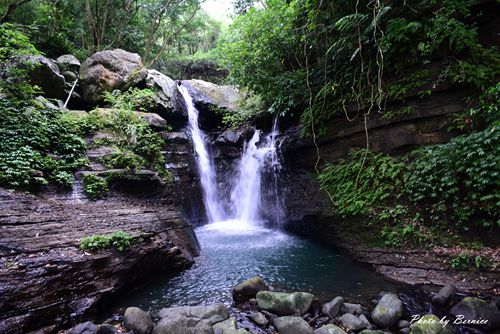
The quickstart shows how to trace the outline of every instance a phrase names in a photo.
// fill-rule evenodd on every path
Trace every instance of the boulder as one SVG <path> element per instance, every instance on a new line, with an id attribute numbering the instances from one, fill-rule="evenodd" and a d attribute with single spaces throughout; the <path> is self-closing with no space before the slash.
<path id="1" fill-rule="evenodd" d="M 367 326 L 361 319 L 354 315 L 350 313 L 345 313 L 347 314 L 342 315 L 340 319 L 341 322 L 343 327 L 351 331 L 359 331 L 366 328 Z"/>
<path id="2" fill-rule="evenodd" d="M 226 320 L 225 321 L 214 324 L 213 327 L 214 333 L 227 334 L 248 334 L 248 331 L 244 329 L 238 329 L 236 323 L 236 319 L 234 318 L 230 318 Z"/>
<path id="3" fill-rule="evenodd" d="M 384 334 L 384 331 L 380 330 L 374 330 L 366 329 L 362 331 L 361 330 L 360 334 Z"/>
<path id="4" fill-rule="evenodd" d="M 152 334 L 214 334 L 214 330 L 208 321 L 195 318 L 191 318 L 177 314 L 172 316 L 161 319 L 156 325 L 153 330 Z"/>
<path id="5" fill-rule="evenodd" d="M 171 317 L 184 316 L 189 318 L 200 319 L 209 319 L 214 316 L 218 315 L 224 320 L 228 319 L 229 315 L 226 307 L 222 304 L 211 304 L 213 305 L 201 306 L 184 306 L 168 308 L 161 309 L 159 312 L 160 319 Z"/>
<path id="6" fill-rule="evenodd" d="M 454 285 L 448 284 L 439 290 L 439 291 L 432 299 L 433 304 L 440 306 L 442 306 L 446 305 L 456 292 L 456 288 Z"/>
<path id="7" fill-rule="evenodd" d="M 328 324 L 319 328 L 314 331 L 314 334 L 348 334 L 344 330 L 339 327 L 332 324 Z"/>
<path id="8" fill-rule="evenodd" d="M 85 322 L 77 325 L 69 330 L 67 334 L 97 334 L 98 328 L 95 324 L 89 321 Z"/>
<path id="9" fill-rule="evenodd" d="M 18 56 L 13 59 L 9 67 L 20 68 L 27 69 L 28 78 L 33 85 L 37 85 L 43 91 L 43 95 L 48 98 L 54 98 L 63 99 L 66 97 L 65 88 L 65 80 L 58 67 L 54 61 L 43 56 L 37 55 L 26 55 L 24 56 Z M 7 68 L 7 73 L 10 71 Z"/>
<path id="10" fill-rule="evenodd" d="M 267 326 L 269 322 L 268 320 L 263 313 L 259 312 L 252 312 L 249 316 L 249 317 L 253 322 L 259 326 L 263 327 Z"/>
<path id="11" fill-rule="evenodd" d="M 256 297 L 259 308 L 269 311 L 278 315 L 285 315 L 304 314 L 309 308 L 314 297 L 312 294 L 304 292 L 295 292 L 291 293 L 279 292 L 262 291 L 257 293 Z"/>
<path id="12" fill-rule="evenodd" d="M 77 78 L 77 76 L 74 72 L 70 71 L 64 71 L 62 75 L 64 76 L 66 82 L 71 86 Z"/>
<path id="13" fill-rule="evenodd" d="M 380 300 L 373 311 L 371 315 L 372 319 L 376 325 L 383 328 L 387 328 L 391 327 L 397 323 L 401 318 L 403 314 L 403 303 L 396 294 L 392 293 L 386 293 Z"/>
<path id="14" fill-rule="evenodd" d="M 145 80 L 147 76 L 147 72 L 143 67 L 141 57 L 137 54 L 118 49 L 102 51 L 96 53 L 86 60 L 85 60 L 80 69 L 80 83 L 83 99 L 87 102 L 94 105 L 104 102 L 104 92 L 111 92 L 116 89 L 123 90 L 136 85 Z"/>
<path id="15" fill-rule="evenodd" d="M 294 316 L 285 316 L 281 317 L 278 317 L 273 320 L 274 325 L 280 334 L 313 334 L 313 330 L 310 326 L 302 317 Z"/>
<path id="16" fill-rule="evenodd" d="M 153 98 L 156 104 L 155 112 L 164 118 L 170 123 L 178 127 L 184 126 L 186 124 L 188 116 L 186 110 L 182 108 L 179 101 L 180 95 L 175 81 L 156 70 L 147 70 L 146 87 L 152 90 L 155 94 Z"/>
<path id="17" fill-rule="evenodd" d="M 129 307 L 125 310 L 124 317 L 124 323 L 126 327 L 134 331 L 135 334 L 149 334 L 153 330 L 154 324 L 151 318 L 148 313 L 136 307 Z"/>
<path id="18" fill-rule="evenodd" d="M 236 303 L 240 303 L 245 302 L 252 298 L 255 298 L 258 292 L 265 291 L 269 290 L 268 286 L 260 276 L 255 276 L 239 284 L 234 287 L 232 293 L 233 299 Z"/>
<path id="19" fill-rule="evenodd" d="M 341 308 L 341 313 L 362 314 L 362 308 L 361 304 L 343 303 L 342 307 Z"/>
<path id="20" fill-rule="evenodd" d="M 415 323 L 411 324 L 410 329 L 410 333 L 415 334 L 438 334 L 443 332 L 443 326 L 439 323 L 440 319 L 436 316 L 432 314 L 427 314 L 422 317 Z"/>
<path id="21" fill-rule="evenodd" d="M 196 107 L 199 111 L 199 122 L 204 130 L 211 130 L 221 126 L 223 117 L 222 112 L 236 112 L 238 103 L 241 99 L 241 95 L 238 89 L 233 86 L 221 86 L 201 80 L 182 80 L 180 85 L 184 85 L 187 89 Z"/>
<path id="22" fill-rule="evenodd" d="M 159 131 L 168 129 L 169 127 L 166 120 L 164 119 L 159 115 L 155 113 L 137 112 L 135 112 L 136 115 L 144 119 L 152 129 L 159 130 Z"/>
<path id="23" fill-rule="evenodd" d="M 57 58 L 56 61 L 58 66 L 60 70 L 64 71 L 68 71 L 76 73 L 78 73 L 80 69 L 81 65 L 80 61 L 74 56 L 70 54 L 66 54 L 68 55 L 63 55 Z"/>
<path id="24" fill-rule="evenodd" d="M 322 310 L 323 313 L 333 319 L 339 312 L 341 308 L 344 301 L 343 297 L 337 296 L 331 301 L 323 305 Z"/>
<path id="25" fill-rule="evenodd" d="M 481 325 L 480 326 L 491 330 L 500 328 L 500 312 L 495 304 L 487 302 L 479 298 L 473 297 L 466 297 L 457 304 L 450 309 L 450 314 L 457 318 L 457 320 L 462 322 L 466 321 L 470 321 L 482 319 L 487 320 L 487 324 Z"/>

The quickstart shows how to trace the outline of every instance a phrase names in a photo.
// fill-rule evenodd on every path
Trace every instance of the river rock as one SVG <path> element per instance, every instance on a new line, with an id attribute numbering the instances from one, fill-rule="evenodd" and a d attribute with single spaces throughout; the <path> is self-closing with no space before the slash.
<path id="1" fill-rule="evenodd" d="M 258 292 L 265 291 L 269 290 L 268 286 L 260 276 L 254 276 L 249 279 L 235 286 L 232 291 L 232 295 L 233 299 L 236 303 L 240 303 L 245 302 L 252 298 L 255 298 Z"/>
<path id="2" fill-rule="evenodd" d="M 443 330 L 443 326 L 439 323 L 440 319 L 436 316 L 432 314 L 425 315 L 416 322 L 410 325 L 410 332 L 413 334 L 440 334 Z"/>
<path id="3" fill-rule="evenodd" d="M 149 334 L 153 330 L 154 324 L 151 318 L 148 313 L 136 307 L 129 307 L 125 310 L 124 317 L 124 323 L 126 327 L 134 331 L 135 334 Z"/>
<path id="4" fill-rule="evenodd" d="M 219 315 L 225 320 L 229 318 L 228 312 L 226 308 L 223 304 L 211 304 L 213 305 L 201 306 L 184 306 L 168 308 L 164 308 L 159 311 L 160 318 L 175 317 L 179 315 L 184 316 L 189 318 L 202 319 L 209 319 L 215 315 Z"/>
<path id="5" fill-rule="evenodd" d="M 354 315 L 350 313 L 345 313 L 347 314 L 342 315 L 340 319 L 341 322 L 344 328 L 345 328 L 352 331 L 359 331 L 366 328 L 367 326 L 361 319 Z"/>
<path id="6" fill-rule="evenodd" d="M 344 330 L 339 327 L 332 324 L 328 324 L 319 328 L 314 331 L 314 334 L 348 334 Z"/>
<path id="7" fill-rule="evenodd" d="M 76 73 L 78 73 L 81 66 L 80 62 L 75 56 L 70 54 L 66 54 L 61 56 L 56 59 L 57 64 L 60 70 L 65 71 L 70 71 Z"/>
<path id="8" fill-rule="evenodd" d="M 153 96 L 156 106 L 154 111 L 164 118 L 170 123 L 178 127 L 185 125 L 188 117 L 186 109 L 181 107 L 179 99 L 180 97 L 176 82 L 169 77 L 156 70 L 147 70 L 146 87 L 152 90 L 156 94 Z"/>
<path id="9" fill-rule="evenodd" d="M 384 331 L 380 330 L 376 330 L 366 329 L 362 331 L 361 330 L 360 334 L 384 334 Z"/>
<path id="10" fill-rule="evenodd" d="M 262 327 L 266 327 L 269 322 L 268 320 L 263 313 L 259 312 L 252 312 L 249 316 L 249 317 L 253 322 Z"/>
<path id="11" fill-rule="evenodd" d="M 137 54 L 128 52 L 120 49 L 109 50 L 101 51 L 94 54 L 83 63 L 80 69 L 80 83 L 83 99 L 87 102 L 94 105 L 103 102 L 105 92 L 111 92 L 116 89 L 120 90 L 124 90 L 145 80 L 147 76 L 147 71 L 143 69 L 141 57 Z"/>
<path id="12" fill-rule="evenodd" d="M 98 328 L 95 324 L 89 321 L 82 323 L 72 328 L 68 331 L 68 334 L 97 334 Z"/>
<path id="13" fill-rule="evenodd" d="M 453 284 L 448 284 L 439 290 L 439 291 L 432 299 L 433 304 L 437 305 L 442 306 L 446 305 L 456 292 L 456 288 Z"/>
<path id="14" fill-rule="evenodd" d="M 203 319 L 191 318 L 178 314 L 172 316 L 161 319 L 156 325 L 153 330 L 152 334 L 214 334 L 214 330 L 210 324 L 207 320 L 203 321 Z"/>
<path id="15" fill-rule="evenodd" d="M 387 328 L 391 327 L 397 323 L 401 318 L 403 314 L 403 303 L 396 294 L 392 293 L 386 293 L 380 300 L 373 311 L 371 316 L 376 325 L 383 328 Z"/>
<path id="16" fill-rule="evenodd" d="M 400 320 L 398 323 L 398 328 L 405 328 L 410 326 L 410 322 L 406 320 Z"/>
<path id="17" fill-rule="evenodd" d="M 9 77 L 10 68 L 19 68 L 27 70 L 27 75 L 31 84 L 36 85 L 42 89 L 44 97 L 51 98 L 63 99 L 66 97 L 65 88 L 65 81 L 64 76 L 62 76 L 58 67 L 54 61 L 43 56 L 37 55 L 25 55 L 21 56 L 16 56 L 7 67 L 6 76 Z"/>
<path id="18" fill-rule="evenodd" d="M 455 317 L 459 317 L 463 319 L 463 321 L 483 319 L 487 320 L 487 324 L 480 326 L 489 329 L 495 329 L 500 328 L 500 312 L 495 304 L 489 303 L 479 298 L 473 297 L 466 297 L 461 301 L 457 304 L 451 308 L 449 313 Z"/>
<path id="19" fill-rule="evenodd" d="M 331 318 L 333 319 L 339 312 L 341 308 L 344 301 L 343 297 L 339 296 L 337 296 L 331 301 L 323 305 L 322 310 L 323 314 L 327 315 Z"/>
<path id="20" fill-rule="evenodd" d="M 291 293 L 281 292 L 259 291 L 256 296 L 259 308 L 269 311 L 278 315 L 285 315 L 304 314 L 309 308 L 314 297 L 312 294 L 304 292 L 293 292 Z"/>
<path id="21" fill-rule="evenodd" d="M 221 334 L 248 334 L 248 331 L 244 329 L 238 329 L 237 326 L 236 319 L 232 317 L 222 322 L 217 323 L 213 325 L 214 334 L 220 333 Z"/>
<path id="22" fill-rule="evenodd" d="M 362 314 L 362 308 L 361 304 L 343 303 L 341 309 L 341 313 Z"/>
<path id="23" fill-rule="evenodd" d="M 313 334 L 313 330 L 310 326 L 305 320 L 300 317 L 296 316 L 284 316 L 282 317 L 278 317 L 273 320 L 274 325 L 280 334 Z"/>

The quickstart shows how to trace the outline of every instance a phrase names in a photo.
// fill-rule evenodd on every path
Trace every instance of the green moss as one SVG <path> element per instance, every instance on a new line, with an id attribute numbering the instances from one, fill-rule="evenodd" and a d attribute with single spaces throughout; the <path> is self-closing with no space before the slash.
<path id="1" fill-rule="evenodd" d="M 85 193 L 89 198 L 94 199 L 102 198 L 107 193 L 109 189 L 107 180 L 93 174 L 85 174 L 83 177 L 83 189 Z"/>

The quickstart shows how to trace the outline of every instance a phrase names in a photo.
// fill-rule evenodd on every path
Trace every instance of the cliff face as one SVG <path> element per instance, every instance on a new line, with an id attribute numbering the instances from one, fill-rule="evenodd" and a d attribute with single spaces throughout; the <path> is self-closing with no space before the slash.
<path id="1" fill-rule="evenodd" d="M 106 297 L 126 287 L 130 288 L 142 284 L 145 277 L 164 272 L 175 272 L 189 265 L 198 252 L 198 245 L 192 230 L 186 222 L 180 209 L 172 200 L 173 196 L 167 191 L 160 192 L 156 189 L 142 185 L 140 194 L 112 193 L 106 200 L 90 201 L 76 194 L 59 194 L 27 195 L 0 190 L 0 296 L 0 333 L 22 333 L 50 325 L 53 329 L 85 314 Z M 118 230 L 129 233 L 134 239 L 129 251 L 120 252 L 109 249 L 92 252 L 82 251 L 78 248 L 80 239 L 88 235 L 111 233 Z M 134 189 L 133 184 L 127 189 Z"/>

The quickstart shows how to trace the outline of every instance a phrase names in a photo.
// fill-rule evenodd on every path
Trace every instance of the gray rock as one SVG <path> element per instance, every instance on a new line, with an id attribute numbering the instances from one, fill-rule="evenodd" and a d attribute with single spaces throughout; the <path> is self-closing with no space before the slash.
<path id="1" fill-rule="evenodd" d="M 500 328 L 500 312 L 495 304 L 487 302 L 479 298 L 473 297 L 466 297 L 457 304 L 451 308 L 449 313 L 455 317 L 460 317 L 463 321 L 474 320 L 482 319 L 487 320 L 487 324 L 481 327 L 489 329 L 495 329 Z"/>
<path id="2" fill-rule="evenodd" d="M 200 323 L 203 319 L 193 318 L 189 318 L 183 315 L 177 314 L 161 319 L 156 325 L 153 330 L 152 334 L 200 334 L 201 331 L 204 334 L 213 334 L 213 328 L 206 323 Z"/>
<path id="3" fill-rule="evenodd" d="M 333 319 L 339 313 L 340 309 L 341 308 L 344 301 L 343 297 L 337 296 L 331 301 L 323 305 L 322 310 L 323 314 L 327 315 L 331 318 Z"/>
<path id="4" fill-rule="evenodd" d="M 79 324 L 68 331 L 68 334 L 97 334 L 98 328 L 95 324 L 89 321 Z"/>
<path id="5" fill-rule="evenodd" d="M 401 319 L 403 312 L 403 303 L 396 294 L 392 293 L 386 293 L 380 300 L 373 311 L 371 316 L 376 325 L 382 328 L 387 328 L 391 327 L 397 323 Z"/>
<path id="6" fill-rule="evenodd" d="M 176 82 L 167 76 L 156 70 L 147 70 L 146 87 L 152 90 L 155 94 L 153 98 L 156 104 L 156 112 L 159 114 L 169 122 L 177 126 L 181 126 L 185 124 L 187 120 L 187 112 L 181 106 L 179 100 L 180 97 Z"/>
<path id="7" fill-rule="evenodd" d="M 357 317 L 365 324 L 366 328 L 371 325 L 370 321 L 368 320 L 364 314 L 362 314 Z"/>
<path id="8" fill-rule="evenodd" d="M 362 314 L 362 307 L 360 304 L 344 303 L 343 304 L 341 308 L 341 313 L 360 314 Z"/>
<path id="9" fill-rule="evenodd" d="M 98 329 L 97 334 L 114 334 L 116 333 L 116 329 L 113 325 L 109 324 L 101 324 Z"/>
<path id="10" fill-rule="evenodd" d="M 344 328 L 345 328 L 352 331 L 359 331 L 366 328 L 367 326 L 363 321 L 356 316 L 350 313 L 345 313 L 347 314 L 342 315 L 340 320 Z"/>
<path id="11" fill-rule="evenodd" d="M 213 106 L 219 108 L 234 111 L 237 109 L 237 105 L 241 98 L 241 94 L 237 88 L 233 86 L 221 86 L 202 80 L 182 80 L 180 84 L 187 86 L 189 92 L 192 97 L 194 102 Z"/>
<path id="12" fill-rule="evenodd" d="M 65 80 L 55 62 L 48 58 L 38 55 L 28 55 L 15 57 L 7 67 L 7 77 L 9 77 L 10 67 L 27 69 L 27 75 L 31 83 L 40 87 L 45 97 L 62 99 L 66 97 L 65 88 Z"/>
<path id="13" fill-rule="evenodd" d="M 69 85 L 71 86 L 77 78 L 77 76 L 74 72 L 68 71 L 64 71 L 62 75 L 63 75 L 67 83 L 71 84 Z"/>
<path id="14" fill-rule="evenodd" d="M 147 76 L 147 71 L 143 69 L 141 57 L 137 54 L 128 52 L 120 49 L 114 49 L 97 52 L 89 58 L 85 60 L 80 69 L 80 83 L 83 99 L 93 105 L 103 102 L 105 92 L 111 92 L 116 89 L 120 90 L 124 90 L 145 80 Z"/>
<path id="15" fill-rule="evenodd" d="M 443 330 L 443 326 L 439 323 L 440 319 L 436 316 L 432 314 L 425 315 L 417 321 L 410 325 L 410 332 L 413 334 L 440 334 Z"/>
<path id="16" fill-rule="evenodd" d="M 405 328 L 410 326 L 410 322 L 406 320 L 400 320 L 398 323 L 398 328 Z"/>
<path id="17" fill-rule="evenodd" d="M 456 292 L 456 288 L 454 285 L 448 284 L 439 290 L 439 292 L 432 298 L 432 302 L 437 305 L 442 306 L 446 305 Z"/>
<path id="18" fill-rule="evenodd" d="M 269 290 L 268 286 L 260 276 L 255 276 L 237 285 L 233 288 L 232 293 L 233 300 L 237 303 L 241 303 L 247 301 L 252 298 L 255 298 L 258 292 L 265 291 Z"/>
<path id="19" fill-rule="evenodd" d="M 404 327 L 406 328 L 401 328 L 400 331 L 400 333 L 405 334 L 411 333 L 410 332 L 410 328 L 408 327 Z"/>
<path id="20" fill-rule="evenodd" d="M 295 292 L 291 293 L 279 292 L 262 291 L 257 293 L 256 297 L 259 308 L 269 311 L 278 315 L 283 315 L 304 314 L 309 308 L 314 297 L 312 294 L 304 292 Z"/>
<path id="21" fill-rule="evenodd" d="M 366 330 L 361 331 L 360 334 L 384 334 L 384 331 L 378 330 L 364 329 Z"/>
<path id="22" fill-rule="evenodd" d="M 201 306 L 184 306 L 168 308 L 165 308 L 159 311 L 160 318 L 183 316 L 190 318 L 199 319 L 209 319 L 215 315 L 219 315 L 225 320 L 229 318 L 228 312 L 226 308 L 223 304 L 211 304 L 213 305 Z"/>
<path id="23" fill-rule="evenodd" d="M 249 317 L 253 322 L 262 327 L 263 327 L 267 326 L 269 322 L 267 318 L 260 312 L 252 312 L 249 316 Z"/>
<path id="24" fill-rule="evenodd" d="M 57 58 L 56 60 L 57 64 L 61 70 L 66 71 L 70 71 L 76 73 L 78 73 L 79 69 L 80 69 L 81 65 L 80 61 L 74 56 L 70 54 L 66 54 L 68 55 L 63 55 Z"/>
<path id="25" fill-rule="evenodd" d="M 168 125 L 166 120 L 164 119 L 159 115 L 155 113 L 137 112 L 135 112 L 135 114 L 144 119 L 152 129 L 159 130 L 163 130 L 168 129 Z"/>
<path id="26" fill-rule="evenodd" d="M 319 328 L 314 331 L 314 334 L 348 334 L 344 330 L 337 326 L 332 324 L 328 324 Z"/>
<path id="27" fill-rule="evenodd" d="M 238 329 L 236 323 L 236 319 L 234 318 L 230 318 L 226 320 L 217 324 L 213 325 L 213 328 L 214 332 L 218 332 L 222 334 L 248 334 L 248 331 L 244 329 Z"/>
<path id="28" fill-rule="evenodd" d="M 154 324 L 151 318 L 148 313 L 136 307 L 129 307 L 125 310 L 124 317 L 124 323 L 126 327 L 132 330 L 137 334 L 149 334 L 153 330 Z"/>
<path id="29" fill-rule="evenodd" d="M 273 320 L 274 325 L 280 334 L 313 334 L 313 330 L 310 326 L 305 320 L 300 317 L 296 316 L 284 316 L 282 317 L 278 317 Z"/>

